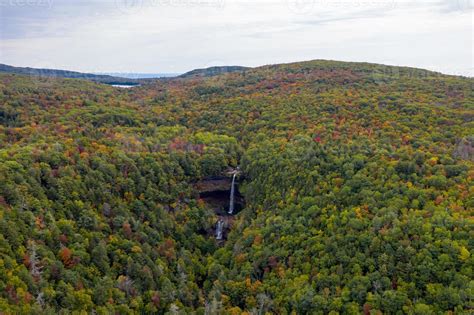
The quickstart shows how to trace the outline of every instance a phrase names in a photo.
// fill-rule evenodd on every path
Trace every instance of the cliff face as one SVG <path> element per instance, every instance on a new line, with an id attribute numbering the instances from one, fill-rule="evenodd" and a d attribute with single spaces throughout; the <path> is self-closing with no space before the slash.
<path id="1" fill-rule="evenodd" d="M 227 177 L 223 177 L 221 178 L 217 178 L 205 179 L 200 181 L 195 184 L 195 188 L 200 194 L 218 191 L 230 191 L 232 179 Z"/>
<path id="2" fill-rule="evenodd" d="M 453 156 L 460 159 L 474 161 L 474 136 L 471 136 L 464 138 L 459 141 L 453 153 Z"/>
<path id="3" fill-rule="evenodd" d="M 194 188 L 198 194 L 200 199 L 206 203 L 210 208 L 214 210 L 216 214 L 222 215 L 226 215 L 229 210 L 231 188 L 232 182 L 232 178 L 228 177 L 210 177 L 194 183 Z M 235 211 L 238 212 L 243 208 L 244 202 L 243 196 L 240 193 L 238 187 L 238 182 L 236 182 L 235 191 Z"/>

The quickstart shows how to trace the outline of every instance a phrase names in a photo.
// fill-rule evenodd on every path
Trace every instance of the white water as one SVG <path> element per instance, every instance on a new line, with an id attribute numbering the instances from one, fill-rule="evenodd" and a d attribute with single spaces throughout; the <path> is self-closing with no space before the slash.
<path id="1" fill-rule="evenodd" d="M 224 222 L 221 218 L 217 223 L 216 232 L 216 239 L 218 240 L 222 240 L 223 238 L 223 232 Z"/>
<path id="2" fill-rule="evenodd" d="M 234 173 L 232 180 L 230 195 L 229 209 L 228 213 L 231 214 L 233 214 L 234 208 L 234 204 L 235 186 L 235 180 L 237 173 Z"/>

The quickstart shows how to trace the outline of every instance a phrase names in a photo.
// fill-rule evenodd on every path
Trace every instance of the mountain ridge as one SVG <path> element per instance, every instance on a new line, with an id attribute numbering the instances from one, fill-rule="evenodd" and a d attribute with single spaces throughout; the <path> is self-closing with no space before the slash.
<path id="1" fill-rule="evenodd" d="M 138 85 L 153 81 L 196 78 L 208 78 L 231 73 L 242 73 L 250 71 L 275 70 L 275 69 L 285 71 L 300 67 L 302 71 L 320 67 L 325 70 L 335 71 L 339 69 L 349 69 L 360 68 L 362 72 L 371 71 L 383 76 L 414 76 L 421 77 L 446 76 L 468 78 L 473 77 L 448 74 L 416 67 L 388 65 L 376 63 L 351 61 L 344 61 L 321 59 L 314 59 L 312 60 L 283 63 L 268 64 L 255 67 L 239 66 L 215 66 L 204 68 L 199 68 L 191 70 L 182 74 L 164 73 L 163 76 L 153 75 L 149 77 L 138 77 L 139 73 L 125 73 L 122 77 L 113 72 L 101 74 L 73 71 L 61 69 L 36 68 L 28 67 L 18 67 L 0 63 L 0 73 L 14 74 L 54 78 L 81 79 L 111 85 Z"/>
<path id="2" fill-rule="evenodd" d="M 178 76 L 179 78 L 200 77 L 209 77 L 227 73 L 239 72 L 243 72 L 253 68 L 242 66 L 212 66 L 214 67 L 201 68 L 195 69 Z"/>
<path id="3" fill-rule="evenodd" d="M 58 69 L 34 68 L 28 67 L 17 67 L 4 64 L 0 64 L 0 73 L 5 73 L 27 75 L 43 77 L 50 77 L 76 79 L 83 79 L 99 83 L 110 84 L 136 85 L 140 84 L 140 79 L 135 79 L 119 77 L 108 75 L 96 74 L 80 72 Z"/>

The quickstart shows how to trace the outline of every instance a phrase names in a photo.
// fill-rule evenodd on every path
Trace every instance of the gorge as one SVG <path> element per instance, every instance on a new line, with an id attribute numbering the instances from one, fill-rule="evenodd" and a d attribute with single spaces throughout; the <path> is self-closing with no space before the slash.
<path id="1" fill-rule="evenodd" d="M 225 175 L 218 175 L 205 178 L 195 183 L 194 186 L 200 198 L 206 205 L 208 207 L 213 210 L 217 218 L 214 229 L 214 233 L 216 240 L 220 241 L 225 239 L 227 234 L 231 228 L 234 220 L 234 215 L 241 211 L 244 205 L 244 199 L 238 188 L 237 176 L 241 173 L 237 167 L 235 170 L 227 171 Z"/>

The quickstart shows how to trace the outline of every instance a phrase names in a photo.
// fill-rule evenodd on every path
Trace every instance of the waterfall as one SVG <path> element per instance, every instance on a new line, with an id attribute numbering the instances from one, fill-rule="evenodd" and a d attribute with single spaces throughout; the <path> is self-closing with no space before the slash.
<path id="1" fill-rule="evenodd" d="M 223 232 L 224 222 L 221 218 L 217 223 L 216 232 L 216 239 L 218 240 L 222 240 L 223 238 Z"/>
<path id="2" fill-rule="evenodd" d="M 235 180 L 237 173 L 234 173 L 233 175 L 231 187 L 230 196 L 229 210 L 228 212 L 229 214 L 233 214 L 234 208 L 234 204 L 235 186 Z"/>

